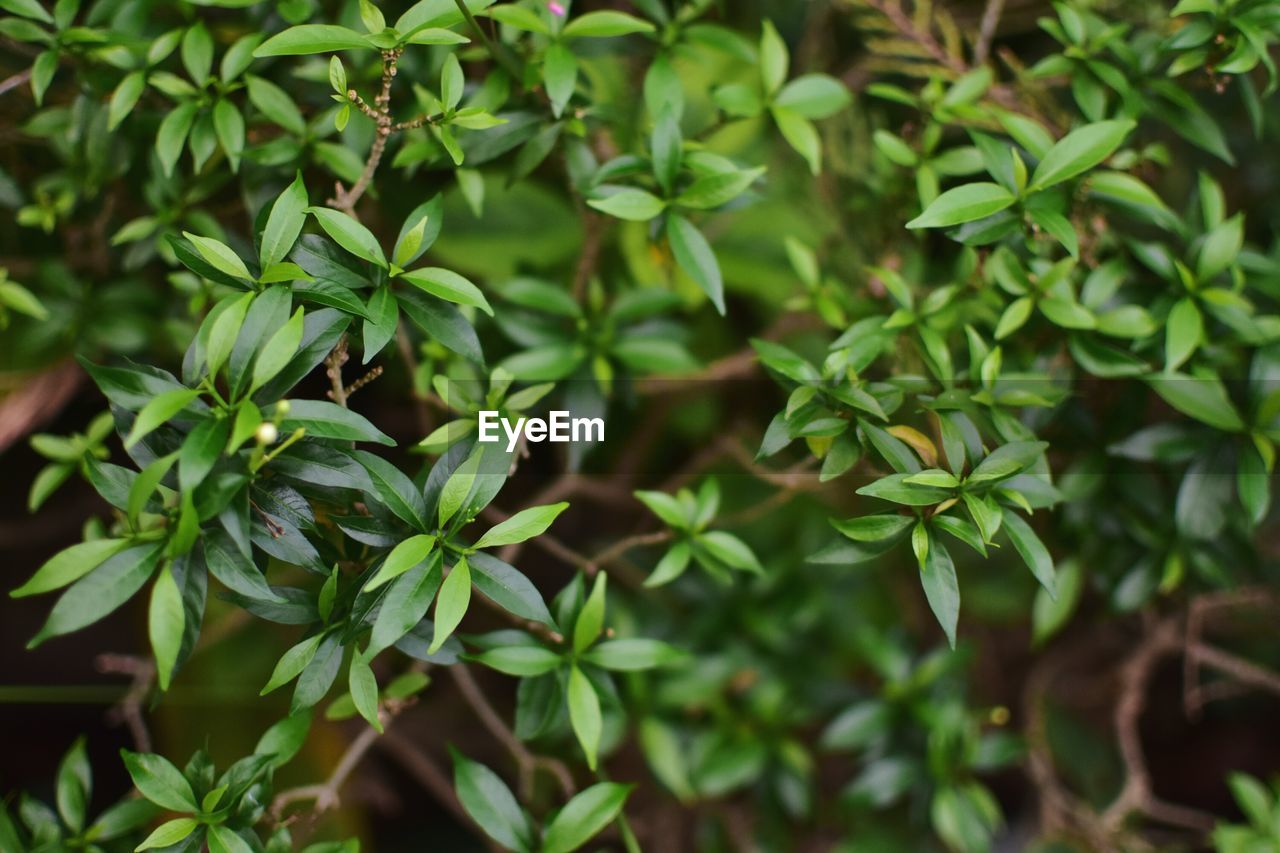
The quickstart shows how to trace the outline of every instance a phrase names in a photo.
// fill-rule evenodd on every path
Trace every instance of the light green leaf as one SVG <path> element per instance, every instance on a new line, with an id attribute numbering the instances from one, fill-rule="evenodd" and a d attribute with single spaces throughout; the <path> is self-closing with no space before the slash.
<path id="1" fill-rule="evenodd" d="M 596 769 L 599 745 L 602 731 L 602 718 L 599 699 L 590 681 L 577 666 L 572 666 L 568 680 L 567 697 L 571 726 L 583 750 L 588 766 L 592 771 Z M 544 845 L 544 850 L 550 848 Z"/>
<path id="2" fill-rule="evenodd" d="M 435 267 L 427 267 L 403 273 L 400 277 L 423 290 L 449 302 L 476 307 L 491 316 L 495 313 L 479 288 L 461 275 L 446 269 Z"/>
<path id="3" fill-rule="evenodd" d="M 562 30 L 564 38 L 593 37 L 613 37 L 642 32 L 654 32 L 654 24 L 618 11 L 605 10 L 586 13 L 570 21 Z"/>
<path id="4" fill-rule="evenodd" d="M 543 839 L 542 853 L 569 853 L 580 848 L 618 816 L 632 787 L 615 783 L 601 782 L 579 793 L 564 806 L 546 828 Z"/>
<path id="5" fill-rule="evenodd" d="M 200 393 L 198 389 L 179 388 L 159 394 L 146 404 L 138 414 L 125 441 L 125 447 L 130 448 L 141 439 L 162 425 L 166 423 L 199 397 Z"/>
<path id="6" fill-rule="evenodd" d="M 1045 189 L 1083 173 L 1105 160 L 1116 150 L 1136 125 L 1132 120 L 1111 120 L 1090 124 L 1072 131 L 1056 143 L 1043 157 L 1034 172 L 1028 191 L 1033 192 Z"/>
<path id="7" fill-rule="evenodd" d="M 486 531 L 474 545 L 475 549 L 518 543 L 537 536 L 544 532 L 559 515 L 569 506 L 568 502 L 560 502 L 555 504 L 528 508 L 517 513 Z"/>
<path id="8" fill-rule="evenodd" d="M 160 571 L 153 585 L 148 618 L 149 635 L 156 665 L 157 679 L 161 690 L 167 690 L 181 648 L 185 626 L 185 614 L 182 594 L 175 581 L 170 567 L 165 565 Z"/>
<path id="9" fill-rule="evenodd" d="M 723 282 L 719 266 L 714 253 L 706 239 L 698 229 L 684 217 L 672 214 L 667 221 L 666 235 L 673 254 L 680 267 L 703 291 L 711 300 L 721 315 L 725 313 Z"/>
<path id="10" fill-rule="evenodd" d="M 284 55 L 300 55 L 329 52 L 360 48 L 373 49 L 365 37 L 353 30 L 341 26 L 308 24 L 292 27 L 274 36 L 258 47 L 254 52 L 254 56 L 259 58 Z"/>
<path id="11" fill-rule="evenodd" d="M 229 246 L 215 239 L 203 237 L 184 231 L 183 236 L 192 243 L 200 254 L 207 262 L 220 271 L 233 277 L 250 281 L 254 280 L 243 261 Z"/>
<path id="12" fill-rule="evenodd" d="M 384 268 L 388 266 L 384 253 L 376 237 L 364 226 L 348 214 L 328 208 L 311 206 L 305 211 L 315 216 L 323 230 L 341 246 L 351 254 Z"/>
<path id="13" fill-rule="evenodd" d="M 665 207 L 665 201 L 646 191 L 638 189 L 626 189 L 600 199 L 588 199 L 588 204 L 594 208 L 617 218 L 632 221 L 648 221 L 659 215 Z"/>
<path id="14" fill-rule="evenodd" d="M 471 598 L 471 574 L 466 557 L 460 557 L 442 583 L 436 602 L 433 639 L 428 652 L 434 655 L 452 634 L 466 613 Z"/>
<path id="15" fill-rule="evenodd" d="M 906 227 L 911 229 L 947 227 L 981 219 L 1010 207 L 1017 200 L 1009 190 L 995 183 L 979 182 L 957 187 L 941 194 L 919 216 L 907 223 Z"/>

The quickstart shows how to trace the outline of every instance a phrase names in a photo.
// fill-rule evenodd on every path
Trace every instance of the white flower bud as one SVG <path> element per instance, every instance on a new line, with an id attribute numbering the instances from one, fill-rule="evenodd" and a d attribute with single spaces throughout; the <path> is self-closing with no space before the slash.
<path id="1" fill-rule="evenodd" d="M 258 443 L 262 445 L 270 445 L 276 442 L 279 436 L 277 427 L 271 423 L 264 423 L 259 426 L 255 432 L 255 438 Z"/>

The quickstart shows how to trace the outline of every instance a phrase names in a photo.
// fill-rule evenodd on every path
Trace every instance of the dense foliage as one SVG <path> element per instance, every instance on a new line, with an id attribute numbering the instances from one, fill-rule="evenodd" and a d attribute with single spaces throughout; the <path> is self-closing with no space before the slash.
<path id="1" fill-rule="evenodd" d="M 861 0 L 802 3 L 285 0 L 0 0 L 4 80 L 0 308 L 11 391 L 0 404 L 3 441 L 21 437 L 45 460 L 28 491 L 32 512 L 76 513 L 58 497 L 88 487 L 97 497 L 81 538 L 34 566 L 10 564 L 12 596 L 44 618 L 29 649 L 114 619 L 144 625 L 149 646 L 121 708 L 139 740 L 119 757 L 137 793 L 97 810 L 85 740 L 58 730 L 54 809 L 25 794 L 0 807 L 0 850 L 357 850 L 349 814 L 371 749 L 406 767 L 400 802 L 435 801 L 440 813 L 401 843 L 375 825 L 364 831 L 385 848 L 620 849 L 989 849 L 998 843 L 1099 850 L 1212 843 L 1227 851 L 1280 849 L 1275 789 L 1253 777 L 1276 769 L 1276 745 L 1197 764 L 1193 801 L 1179 802 L 1143 728 L 1209 720 L 1235 745 L 1260 736 L 1249 722 L 1279 694 L 1271 476 L 1280 435 L 1280 274 L 1276 0 L 940 4 Z M 478 441 L 486 411 L 516 422 L 555 410 L 605 421 L 604 442 Z M 226 709 L 233 726 L 179 714 L 154 750 L 145 723 L 192 689 L 249 683 L 266 697 Z M 39 431 L 78 391 L 103 413 Z M 1167 665 L 1180 660 L 1180 708 L 1158 701 Z"/>

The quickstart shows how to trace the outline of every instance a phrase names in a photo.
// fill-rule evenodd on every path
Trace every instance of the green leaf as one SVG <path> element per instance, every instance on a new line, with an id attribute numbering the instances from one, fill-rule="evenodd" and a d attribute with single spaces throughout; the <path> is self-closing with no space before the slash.
<path id="1" fill-rule="evenodd" d="M 255 296 L 252 291 L 238 297 L 227 307 L 219 313 L 211 327 L 205 347 L 205 358 L 207 371 L 210 376 L 215 376 L 228 359 L 243 325 L 248 309 Z"/>
<path id="2" fill-rule="evenodd" d="M 378 715 L 378 688 L 376 679 L 366 657 L 355 650 L 352 654 L 349 666 L 348 688 L 357 711 L 378 733 L 384 730 Z"/>
<path id="3" fill-rule="evenodd" d="M 192 243 L 200 254 L 208 263 L 221 272 L 232 277 L 250 281 L 254 280 L 243 261 L 229 246 L 215 239 L 203 237 L 184 231 L 183 236 Z"/>
<path id="4" fill-rule="evenodd" d="M 471 555 L 468 560 L 472 573 L 472 581 L 478 591 L 507 611 L 521 618 L 539 622 L 551 626 L 554 622 L 538 589 L 527 577 L 511 566 L 485 552 L 478 552 Z"/>
<path id="5" fill-rule="evenodd" d="M 168 113 L 157 131 L 155 146 L 165 177 L 171 177 L 181 153 L 184 143 L 195 119 L 197 106 L 195 102 L 188 101 L 180 104 Z"/>
<path id="6" fill-rule="evenodd" d="M 1028 468 L 1038 460 L 1049 446 L 1046 442 L 1030 441 L 1017 441 L 1004 444 L 995 449 L 976 465 L 966 480 L 968 484 L 973 485 L 992 482 L 1010 477 Z"/>
<path id="7" fill-rule="evenodd" d="M 1090 124 L 1072 131 L 1056 143 L 1043 157 L 1034 172 L 1027 191 L 1034 192 L 1045 189 L 1074 177 L 1101 163 L 1116 150 L 1136 125 L 1132 120 L 1112 120 Z"/>
<path id="8" fill-rule="evenodd" d="M 349 441 L 373 442 L 391 447 L 395 442 L 360 414 L 326 400 L 291 400 L 288 414 L 280 423 L 281 432 L 288 433 L 300 427 L 305 429 L 309 437 Z"/>
<path id="9" fill-rule="evenodd" d="M 543 853 L 569 853 L 581 847 L 618 816 L 632 787 L 615 783 L 603 782 L 586 789 L 575 796 L 560 810 L 545 830 L 542 849 Z"/>
<path id="10" fill-rule="evenodd" d="M 466 557 L 460 557 L 442 583 L 436 603 L 433 638 L 428 652 L 434 655 L 452 634 L 464 616 L 468 608 L 471 595 L 471 574 Z"/>
<path id="11" fill-rule="evenodd" d="M 443 268 L 427 267 L 403 273 L 400 277 L 426 292 L 452 303 L 476 307 L 492 316 L 494 312 L 484 295 L 474 284 L 459 274 Z"/>
<path id="12" fill-rule="evenodd" d="M 364 353 L 362 363 L 367 364 L 377 355 L 396 334 L 399 318 L 399 307 L 393 296 L 389 287 L 384 286 L 376 289 L 367 304 L 366 311 L 368 318 L 363 321 L 362 334 Z"/>
<path id="13" fill-rule="evenodd" d="M 448 478 L 442 488 L 438 503 L 438 522 L 443 528 L 464 504 L 473 489 L 482 454 L 483 445 L 478 445 Z"/>
<path id="14" fill-rule="evenodd" d="M 683 143 L 678 115 L 670 108 L 663 110 L 656 120 L 650 139 L 650 148 L 654 175 L 665 195 L 669 195 L 673 189 L 682 166 L 683 154 Z"/>
<path id="15" fill-rule="evenodd" d="M 582 656 L 583 660 L 606 669 L 617 671 L 640 671 L 667 665 L 681 661 L 685 657 L 681 651 L 666 643 L 650 639 L 635 638 L 607 640 L 588 649 Z"/>
<path id="16" fill-rule="evenodd" d="M 548 98 L 551 102 L 554 114 L 558 119 L 575 91 L 578 71 L 576 58 L 570 49 L 560 42 L 554 42 L 545 51 L 543 65 L 543 77 Z"/>
<path id="17" fill-rule="evenodd" d="M 749 546 L 733 535 L 722 531 L 709 531 L 693 538 L 696 548 L 702 548 L 718 561 L 724 563 L 732 568 L 759 573 L 763 573 L 763 568 Z"/>
<path id="18" fill-rule="evenodd" d="M 617 218 L 632 221 L 648 221 L 659 215 L 665 208 L 665 201 L 646 191 L 638 189 L 625 189 L 602 198 L 588 200 L 588 204 L 594 208 Z"/>
<path id="19" fill-rule="evenodd" d="M 1037 592 L 1032 607 L 1033 645 L 1040 646 L 1065 626 L 1074 612 L 1080 599 L 1083 588 L 1083 572 L 1078 562 L 1071 560 L 1063 564 L 1057 573 L 1056 584 L 1056 596 L 1051 596 L 1046 588 L 1041 587 Z"/>
<path id="20" fill-rule="evenodd" d="M 766 95 L 771 95 L 779 90 L 788 75 L 789 57 L 788 48 L 771 21 L 765 20 L 762 25 L 759 66 Z"/>
<path id="21" fill-rule="evenodd" d="M 217 462 L 227 444 L 231 428 L 229 419 L 210 417 L 200 422 L 188 435 L 180 448 L 178 460 L 178 476 L 180 488 L 185 491 L 194 491 L 209 473 Z"/>
<path id="22" fill-rule="evenodd" d="M 621 12 L 605 10 L 586 13 L 568 22 L 561 33 L 566 38 L 591 37 L 613 37 L 642 32 L 647 33 L 655 31 L 654 24 Z"/>
<path id="23" fill-rule="evenodd" d="M 315 657 L 324 634 L 316 634 L 297 643 L 281 656 L 267 682 L 261 690 L 259 695 L 265 695 L 297 677 Z"/>
<path id="24" fill-rule="evenodd" d="M 215 132 L 219 144 L 227 156 L 233 172 L 237 172 L 245 141 L 245 126 L 244 119 L 238 108 L 230 100 L 220 98 L 215 105 L 213 112 L 213 120 Z"/>
<path id="25" fill-rule="evenodd" d="M 603 629 L 605 619 L 607 575 L 600 571 L 596 576 L 591 592 L 578 615 L 573 629 L 573 647 L 575 652 L 581 653 L 593 644 Z"/>
<path id="26" fill-rule="evenodd" d="M 516 29 L 546 35 L 550 34 L 550 29 L 542 17 L 530 9 L 512 4 L 505 4 L 485 10 L 485 15 L 498 22 Z"/>
<path id="27" fill-rule="evenodd" d="M 873 515 L 841 521 L 832 520 L 833 526 L 842 534 L 855 541 L 864 542 L 875 542 L 887 540 L 899 536 L 915 523 L 916 519 L 912 516 L 900 515 Z"/>
<path id="28" fill-rule="evenodd" d="M 460 802 L 466 812 L 483 831 L 504 848 L 519 851 L 531 851 L 534 841 L 533 828 L 514 795 L 505 783 L 490 769 L 467 758 L 451 747 L 450 751 L 454 764 L 454 785 Z"/>
<path id="29" fill-rule="evenodd" d="M 113 131 L 130 114 L 140 98 L 146 87 L 146 71 L 139 70 L 130 73 L 123 78 L 112 93 L 108 109 L 108 130 Z"/>
<path id="30" fill-rule="evenodd" d="M 811 121 L 795 110 L 776 104 L 770 111 L 786 142 L 806 160 L 812 174 L 817 175 L 821 170 L 821 142 L 817 132 Z"/>
<path id="31" fill-rule="evenodd" d="M 948 551 L 940 541 L 931 540 L 926 560 L 921 572 L 921 580 L 930 608 L 944 631 L 950 645 L 954 650 L 956 642 L 956 633 L 960 604 L 960 597 L 954 563 Z"/>
<path id="32" fill-rule="evenodd" d="M 254 853 L 253 848 L 236 832 L 225 825 L 213 824 L 208 827 L 207 845 L 210 853 Z"/>
<path id="33" fill-rule="evenodd" d="M 1243 244 L 1243 216 L 1238 214 L 1216 226 L 1207 234 L 1200 249 L 1197 261 L 1196 274 L 1198 279 L 1203 282 L 1208 280 L 1235 263 Z"/>
<path id="34" fill-rule="evenodd" d="M 1203 316 L 1192 297 L 1183 297 L 1171 308 L 1166 325 L 1165 352 L 1165 370 L 1174 371 L 1190 358 L 1202 342 L 1204 329 Z"/>
<path id="35" fill-rule="evenodd" d="M 208 30 L 198 21 L 185 31 L 181 44 L 180 53 L 183 64 L 193 83 L 202 87 L 212 72 L 213 42 Z"/>
<path id="36" fill-rule="evenodd" d="M 432 551 L 430 558 L 420 562 L 394 580 L 383 599 L 373 626 L 366 655 L 372 656 L 396 643 L 422 621 L 441 584 L 442 578 L 442 551 Z"/>
<path id="37" fill-rule="evenodd" d="M 83 829 L 86 808 L 91 791 L 91 771 L 85 748 L 85 740 L 82 735 L 74 743 L 60 762 L 56 782 L 56 800 L 58 811 L 67 825 L 77 833 Z"/>
<path id="38" fill-rule="evenodd" d="M 122 748 L 120 753 L 129 774 L 139 792 L 147 799 L 165 809 L 180 812 L 197 812 L 199 808 L 193 791 L 189 782 L 173 764 L 160 755 L 145 753 L 135 753 Z"/>
<path id="39" fill-rule="evenodd" d="M 561 656 L 550 650 L 540 646 L 502 646 L 488 650 L 477 656 L 476 660 L 488 667 L 507 674 L 523 678 L 534 677 L 550 672 L 560 666 L 562 660 Z"/>
<path id="40" fill-rule="evenodd" d="M 941 194 L 919 216 L 907 223 L 906 227 L 910 229 L 947 227 L 981 219 L 1010 207 L 1017 200 L 1009 190 L 995 183 L 979 182 L 957 187 Z"/>
<path id="41" fill-rule="evenodd" d="M 599 745 L 602 731 L 602 718 L 599 698 L 590 681 L 576 665 L 570 668 L 567 689 L 567 701 L 572 729 L 583 750 L 588 766 L 592 771 L 596 769 Z M 544 850 L 551 848 L 544 841 Z"/>
<path id="42" fill-rule="evenodd" d="M 198 389 L 181 388 L 161 393 L 144 406 L 138 414 L 124 444 L 129 449 L 141 439 L 162 425 L 166 423 L 199 397 L 200 393 Z"/>
<path id="43" fill-rule="evenodd" d="M 298 136 L 303 136 L 308 132 L 306 122 L 298 108 L 288 94 L 278 86 L 271 82 L 255 75 L 246 75 L 246 82 L 250 101 L 257 110 L 277 125 Z"/>
<path id="44" fill-rule="evenodd" d="M 384 268 L 388 266 L 384 253 L 376 237 L 364 226 L 348 214 L 327 208 L 311 206 L 304 211 L 315 216 L 323 230 L 343 248 L 351 254 Z"/>
<path id="45" fill-rule="evenodd" d="M 43 5 L 37 0 L 1 0 L 0 8 L 10 13 L 50 24 L 54 24 L 54 19 Z"/>
<path id="46" fill-rule="evenodd" d="M 264 270 L 285 259 L 295 243 L 305 224 L 305 214 L 309 201 L 305 184 L 299 171 L 292 183 L 277 198 L 273 204 L 261 237 L 260 252 L 261 265 Z"/>
<path id="47" fill-rule="evenodd" d="M 800 76 L 786 84 L 778 94 L 774 102 L 778 106 L 783 107 L 808 119 L 824 119 L 847 107 L 852 102 L 849 90 L 838 80 L 828 75 L 815 73 Z"/>
<path id="48" fill-rule="evenodd" d="M 424 561 L 432 552 L 436 543 L 436 537 L 428 534 L 417 534 L 399 543 L 388 555 L 379 568 L 364 586 L 364 591 L 368 592 L 400 576 Z"/>
<path id="49" fill-rule="evenodd" d="M 555 504 L 529 508 L 515 514 L 486 531 L 472 547 L 478 549 L 522 542 L 539 535 L 545 531 L 551 524 L 568 506 L 568 501 Z"/>
<path id="50" fill-rule="evenodd" d="M 187 817 L 171 819 L 160 826 L 149 835 L 134 851 L 140 851 L 157 848 L 166 848 L 177 844 L 190 836 L 200 825 L 196 819 Z"/>
<path id="51" fill-rule="evenodd" d="M 687 540 L 682 540 L 673 545 L 659 562 L 644 583 L 645 587 L 656 587 L 670 582 L 680 576 L 687 568 L 692 556 L 692 549 Z"/>
<path id="52" fill-rule="evenodd" d="M 674 214 L 668 217 L 666 235 L 673 254 L 680 267 L 703 291 L 711 300 L 722 316 L 725 312 L 723 280 L 715 255 L 706 239 L 694 225 L 683 217 Z"/>
<path id="53" fill-rule="evenodd" d="M 178 451 L 154 460 L 143 469 L 130 487 L 127 495 L 126 512 L 131 524 L 137 525 L 140 516 L 154 492 L 179 456 Z"/>
<path id="54" fill-rule="evenodd" d="M 10 596 L 15 598 L 39 594 L 55 590 L 74 582 L 129 545 L 129 540 L 120 538 L 110 538 L 87 541 L 73 545 L 57 553 L 42 565 L 26 583 L 10 592 Z"/>
<path id="55" fill-rule="evenodd" d="M 1047 549 L 1027 522 L 1010 509 L 1004 508 L 1003 513 L 1003 526 L 1018 553 L 1041 585 L 1052 597 L 1056 597 L 1056 586 L 1053 560 Z"/>
<path id="56" fill-rule="evenodd" d="M 456 55 L 451 54 L 445 58 L 441 73 L 441 100 L 446 110 L 454 110 L 461 100 L 465 83 L 464 76 Z"/>
<path id="57" fill-rule="evenodd" d="M 700 177 L 676 198 L 675 203 L 685 207 L 697 209 L 710 209 L 718 207 L 736 198 L 748 189 L 766 169 L 762 168 L 727 172 Z"/>
<path id="58" fill-rule="evenodd" d="M 381 458 L 367 452 L 356 450 L 351 453 L 368 471 L 374 488 L 374 494 L 392 513 L 416 530 L 427 530 L 424 501 L 420 491 L 407 476 L 394 465 Z"/>
<path id="59" fill-rule="evenodd" d="M 291 27 L 269 39 L 255 50 L 253 55 L 259 58 L 286 55 L 302 55 L 372 47 L 365 37 L 353 30 L 341 26 L 308 24 Z"/>
<path id="60" fill-rule="evenodd" d="M 269 338 L 258 354 L 254 363 L 250 388 L 250 393 L 254 392 L 276 376 L 287 366 L 297 352 L 301 342 L 304 330 L 304 309 L 299 307 L 288 321 Z"/>
<path id="61" fill-rule="evenodd" d="M 175 581 L 170 566 L 165 566 L 160 571 L 153 585 L 148 618 L 148 630 L 156 666 L 157 679 L 161 690 L 167 690 L 180 653 L 185 629 L 185 614 L 182 594 Z"/>
<path id="62" fill-rule="evenodd" d="M 1192 376 L 1171 371 L 1158 376 L 1152 376 L 1147 380 L 1158 394 L 1175 409 L 1193 418 L 1225 432 L 1237 432 L 1245 430 L 1245 423 L 1227 394 L 1225 386 L 1217 377 Z"/>

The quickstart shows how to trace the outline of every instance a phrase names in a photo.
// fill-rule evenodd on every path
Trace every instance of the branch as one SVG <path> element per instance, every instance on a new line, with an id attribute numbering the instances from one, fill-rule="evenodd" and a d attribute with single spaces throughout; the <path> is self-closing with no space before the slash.
<path id="1" fill-rule="evenodd" d="M 988 0 L 981 20 L 979 35 L 974 51 L 974 65 L 982 65 L 988 58 L 992 41 L 996 33 L 1006 0 Z"/>
<path id="2" fill-rule="evenodd" d="M 383 65 L 381 89 L 371 109 L 352 89 L 347 95 L 359 109 L 376 122 L 376 135 L 362 173 L 350 190 L 344 190 L 341 183 L 335 184 L 335 195 L 328 203 L 354 216 L 354 206 L 367 190 L 378 167 L 393 127 L 390 109 L 390 92 L 397 70 L 398 61 L 402 51 L 398 48 L 382 51 Z"/>
<path id="3" fill-rule="evenodd" d="M 535 771 L 541 768 L 547 771 L 557 779 L 566 799 L 571 798 L 577 790 L 568 768 L 558 759 L 533 754 L 505 723 L 489 702 L 465 665 L 459 662 L 447 669 L 459 688 L 464 698 L 476 713 L 481 722 L 497 740 L 507 748 L 518 766 L 522 799 L 528 800 L 532 795 Z"/>
<path id="4" fill-rule="evenodd" d="M 29 67 L 16 73 L 0 82 L 0 96 L 26 83 L 31 78 L 32 69 Z"/>
<path id="5" fill-rule="evenodd" d="M 143 716 L 143 708 L 152 686 L 156 673 L 154 665 L 149 658 L 103 652 L 96 659 L 96 667 L 100 672 L 132 675 L 132 682 L 127 692 L 110 712 L 110 719 L 127 723 L 137 752 L 152 752 L 152 741 Z"/>

